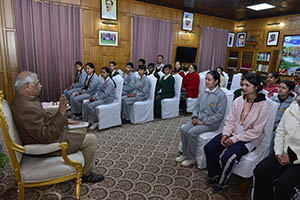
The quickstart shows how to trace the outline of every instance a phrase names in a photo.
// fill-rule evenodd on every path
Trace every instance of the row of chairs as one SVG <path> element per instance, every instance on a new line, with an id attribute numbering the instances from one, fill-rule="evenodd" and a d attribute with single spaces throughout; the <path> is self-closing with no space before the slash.
<path id="1" fill-rule="evenodd" d="M 123 84 L 124 80 L 120 75 L 113 77 L 116 84 L 116 98 L 111 104 L 100 105 L 96 107 L 96 112 L 98 116 L 98 128 L 99 130 L 116 126 L 121 125 L 121 104 Z M 154 120 L 154 108 L 155 90 L 157 79 L 152 75 L 147 76 L 151 84 L 151 91 L 149 99 L 142 101 L 136 102 L 133 104 L 131 116 L 131 122 L 134 124 L 149 122 Z M 173 75 L 175 82 L 175 98 L 169 98 L 161 100 L 162 108 L 162 119 L 174 118 L 179 116 L 179 110 L 180 94 L 182 82 L 182 78 L 179 74 Z M 88 101 L 87 99 L 82 103 L 87 103 Z M 139 76 L 135 73 L 137 78 Z"/>
<path id="2" fill-rule="evenodd" d="M 257 164 L 269 154 L 270 147 L 272 138 L 274 124 L 279 104 L 267 98 L 268 103 L 270 108 L 269 114 L 268 121 L 264 129 L 265 136 L 261 143 L 256 150 L 253 151 L 242 157 L 240 161 L 233 169 L 233 173 L 244 178 L 250 178 L 253 176 L 253 172 Z M 233 97 L 233 93 L 225 88 L 222 88 L 226 95 L 227 99 L 227 104 L 226 113 L 224 118 L 217 131 L 209 132 L 204 133 L 198 136 L 198 145 L 197 149 L 196 158 L 198 168 L 202 169 L 206 168 L 206 159 L 204 151 L 204 146 L 212 139 L 218 134 L 222 132 L 224 125 L 226 116 L 231 108 Z M 179 151 L 182 151 L 182 145 L 180 141 L 179 147 Z"/>

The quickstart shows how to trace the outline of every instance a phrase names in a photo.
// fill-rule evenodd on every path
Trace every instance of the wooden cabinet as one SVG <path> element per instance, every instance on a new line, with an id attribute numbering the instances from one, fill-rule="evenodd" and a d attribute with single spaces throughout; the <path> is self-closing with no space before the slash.
<path id="1" fill-rule="evenodd" d="M 256 57 L 256 65 L 255 69 L 257 72 L 264 73 L 274 72 L 277 71 L 279 55 L 279 50 L 274 50 L 272 51 L 258 51 Z"/>
<path id="2" fill-rule="evenodd" d="M 279 50 L 268 50 L 270 49 L 262 50 L 257 50 L 244 48 L 242 49 L 229 49 L 227 53 L 227 56 L 225 69 L 227 72 L 231 72 L 235 73 L 238 72 L 255 71 L 261 74 L 265 74 L 269 72 L 276 71 L 277 71 L 279 56 Z"/>

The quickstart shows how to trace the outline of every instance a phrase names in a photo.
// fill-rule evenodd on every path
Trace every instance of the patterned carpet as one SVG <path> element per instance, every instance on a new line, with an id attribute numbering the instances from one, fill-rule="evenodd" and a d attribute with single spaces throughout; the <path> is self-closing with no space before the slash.
<path id="1" fill-rule="evenodd" d="M 196 166 L 185 168 L 176 163 L 175 159 L 178 155 L 178 145 L 180 138 L 180 125 L 187 122 L 191 117 L 181 117 L 169 120 L 156 120 L 149 123 L 138 125 L 134 125 L 130 124 L 101 131 L 95 131 L 97 139 L 96 165 L 94 171 L 105 174 L 105 179 L 102 183 L 92 184 L 82 184 L 81 191 L 81 199 L 86 200 L 121 200 L 125 199 L 136 200 L 165 200 L 193 199 L 202 200 L 242 200 L 249 199 L 249 188 L 247 196 L 240 194 L 240 184 L 241 178 L 234 176 L 231 178 L 229 187 L 224 193 L 215 193 L 206 183 L 207 174 L 206 170 L 199 170 Z M 69 181 L 62 183 L 45 187 L 35 188 L 25 190 L 25 199 L 36 200 L 71 200 L 75 199 L 75 181 Z M 17 199 L 17 188 L 12 168 L 8 167 L 0 172 L 0 199 L 13 200 Z"/>

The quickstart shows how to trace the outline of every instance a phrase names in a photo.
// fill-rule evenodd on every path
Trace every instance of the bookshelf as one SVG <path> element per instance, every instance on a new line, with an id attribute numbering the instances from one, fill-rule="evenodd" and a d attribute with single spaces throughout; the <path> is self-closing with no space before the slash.
<path id="1" fill-rule="evenodd" d="M 255 53 L 254 51 L 242 51 L 242 57 L 240 65 L 240 71 L 244 70 L 249 71 L 251 71 L 253 66 L 253 62 Z"/>
<path id="2" fill-rule="evenodd" d="M 238 67 L 239 61 L 240 51 L 236 50 L 229 50 L 227 56 L 227 64 L 225 68 L 225 69 L 227 72 L 230 71 L 238 71 Z"/>
<path id="3" fill-rule="evenodd" d="M 273 71 L 277 71 L 278 60 L 279 54 L 279 50 L 275 50 L 271 51 L 259 51 L 257 52 L 256 61 L 256 66 L 255 68 L 256 72 L 263 73 L 268 73 Z"/>

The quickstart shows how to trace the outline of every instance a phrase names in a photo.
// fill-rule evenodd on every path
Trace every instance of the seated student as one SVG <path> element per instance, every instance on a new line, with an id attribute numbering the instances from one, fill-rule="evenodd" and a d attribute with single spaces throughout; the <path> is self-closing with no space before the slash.
<path id="1" fill-rule="evenodd" d="M 87 75 L 84 69 L 83 65 L 81 61 L 77 61 L 75 64 L 76 69 L 76 73 L 74 81 L 70 87 L 64 90 L 64 94 L 69 102 L 71 101 L 71 95 L 75 92 L 79 91 L 84 85 L 85 80 Z"/>
<path id="2" fill-rule="evenodd" d="M 266 87 L 264 88 L 267 92 L 268 90 L 268 96 L 270 99 L 273 95 L 273 94 L 278 92 L 278 85 L 277 85 L 280 81 L 279 74 L 276 72 L 270 72 L 267 76 L 266 83 Z"/>
<path id="3" fill-rule="evenodd" d="M 175 88 L 174 90 L 175 81 L 174 77 L 170 74 L 172 69 L 172 65 L 170 64 L 166 64 L 163 69 L 164 75 L 159 82 L 158 87 L 156 87 L 156 95 L 154 105 L 154 116 L 159 118 L 160 116 L 161 118 L 161 100 L 165 99 L 166 98 L 173 98 L 175 95 Z"/>
<path id="4" fill-rule="evenodd" d="M 204 132 L 213 131 L 217 130 L 221 122 L 224 117 L 226 110 L 227 103 L 227 99 L 225 94 L 219 87 L 220 76 L 216 70 L 206 73 L 206 90 L 201 92 L 193 109 L 192 120 L 186 124 L 181 128 L 182 155 L 182 156 L 176 158 L 176 162 L 182 162 L 181 165 L 184 166 L 188 166 L 195 163 L 197 146 L 197 137 Z"/>
<path id="5" fill-rule="evenodd" d="M 254 150 L 260 143 L 264 137 L 264 128 L 268 119 L 269 106 L 267 102 L 264 94 L 260 93 L 263 87 L 263 82 L 262 82 L 259 74 L 248 72 L 250 73 L 245 74 L 242 80 L 242 86 L 244 95 L 236 99 L 233 103 L 229 113 L 226 118 L 223 133 L 219 134 L 206 144 L 204 148 L 207 164 L 208 178 L 207 183 L 216 191 L 221 191 L 227 186 L 227 182 L 230 177 L 233 166 L 238 163 L 241 157 Z"/>
<path id="6" fill-rule="evenodd" d="M 284 113 L 276 132 L 274 148 L 274 153 L 268 156 L 257 165 L 254 171 L 254 200 L 290 200 L 295 193 L 294 187 L 300 185 L 300 136 L 299 132 L 300 126 L 300 91 L 298 88 L 298 95 L 296 99 Z"/>
<path id="7" fill-rule="evenodd" d="M 272 100 L 280 105 L 277 112 L 274 125 L 273 132 L 270 149 L 270 154 L 273 153 L 274 140 L 275 136 L 276 130 L 283 115 L 285 111 L 295 99 L 293 92 L 295 86 L 293 82 L 289 80 L 282 80 L 279 85 L 278 91 L 278 95 L 276 96 L 272 96 L 271 99 Z"/>
<path id="8" fill-rule="evenodd" d="M 110 61 L 109 64 L 110 71 L 111 75 L 111 77 L 113 77 L 119 74 L 119 73 L 116 69 L 116 63 L 114 61 Z"/>
<path id="9" fill-rule="evenodd" d="M 183 79 L 181 93 L 180 108 L 182 108 L 185 112 L 186 106 L 186 98 L 198 98 L 200 79 L 199 74 L 195 71 L 197 71 L 197 67 L 195 64 L 191 64 L 189 68 L 189 72 L 185 75 Z"/>
<path id="10" fill-rule="evenodd" d="M 103 77 L 104 81 L 99 87 L 97 93 L 95 94 L 90 98 L 88 103 L 84 103 L 83 106 L 83 119 L 84 121 L 88 121 L 90 125 L 90 130 L 94 130 L 98 125 L 98 117 L 96 113 L 96 107 L 100 105 L 112 103 L 115 98 L 115 94 L 116 86 L 115 82 L 108 76 L 110 76 L 110 72 L 108 67 L 103 67 L 101 70 L 101 76 Z"/>
<path id="11" fill-rule="evenodd" d="M 154 63 L 149 63 L 148 66 L 148 74 L 146 75 L 149 75 L 153 74 L 154 78 L 155 76 L 157 80 L 156 85 L 156 89 L 158 87 L 160 79 L 160 75 L 158 73 L 155 69 L 155 67 Z"/>
<path id="12" fill-rule="evenodd" d="M 172 73 L 173 75 L 178 73 L 183 79 L 185 75 L 185 71 L 184 73 L 182 66 L 182 62 L 181 61 L 177 61 L 175 62 L 174 71 Z"/>
<path id="13" fill-rule="evenodd" d="M 133 63 L 129 62 L 126 65 L 125 70 L 126 72 L 123 77 L 124 79 L 122 94 L 122 98 L 127 97 L 128 94 L 133 92 L 135 85 L 136 80 L 136 76 L 132 73 L 134 67 Z"/>
<path id="14" fill-rule="evenodd" d="M 71 97 L 71 111 L 72 113 L 75 117 L 77 119 L 81 116 L 82 108 L 82 104 L 83 100 L 91 98 L 91 96 L 95 93 L 96 93 L 99 83 L 99 79 L 96 73 L 95 72 L 95 68 L 93 64 L 94 63 L 87 63 L 86 66 L 87 77 L 86 77 L 84 85 L 78 92 L 73 93 L 73 94 Z"/>
<path id="15" fill-rule="evenodd" d="M 41 88 L 42 87 L 39 81 L 37 74 L 30 72 L 21 72 L 17 77 L 14 85 L 16 92 L 10 105 L 14 121 L 15 121 L 17 130 L 24 145 L 33 144 L 45 144 L 67 142 L 68 146 L 67 153 L 69 154 L 74 153 L 80 150 L 83 154 L 84 158 L 83 174 L 82 178 L 83 182 L 98 182 L 103 181 L 104 177 L 102 174 L 96 174 L 91 171 L 94 166 L 94 161 L 96 146 L 96 138 L 94 134 L 86 134 L 86 129 L 77 129 L 71 132 L 64 128 L 68 124 L 75 124 L 75 122 L 67 119 L 65 115 L 67 103 L 67 101 L 64 95 L 61 96 L 58 110 L 56 114 L 51 114 L 44 110 L 40 102 L 39 96 Z M 46 156 L 51 156 L 58 155 L 59 151 L 54 153 L 48 154 Z"/>
<path id="16" fill-rule="evenodd" d="M 149 80 L 145 75 L 146 71 L 146 66 L 144 65 L 139 65 L 138 71 L 139 77 L 140 78 L 135 79 L 135 84 L 134 91 L 131 93 L 127 94 L 127 97 L 122 98 L 122 107 L 121 111 L 122 115 L 122 124 L 130 123 L 130 115 L 132 106 L 135 102 L 140 101 L 144 101 L 148 99 L 150 95 L 151 85 L 151 84 Z"/>
<path id="17" fill-rule="evenodd" d="M 146 63 L 145 59 L 141 58 L 138 60 L 138 66 L 141 65 L 145 65 Z"/>
<path id="18" fill-rule="evenodd" d="M 220 75 L 220 79 L 221 79 L 220 83 L 220 87 L 222 88 L 225 87 L 226 81 L 225 77 L 223 73 L 224 71 L 222 67 L 218 67 L 217 70 L 217 71 Z"/>

